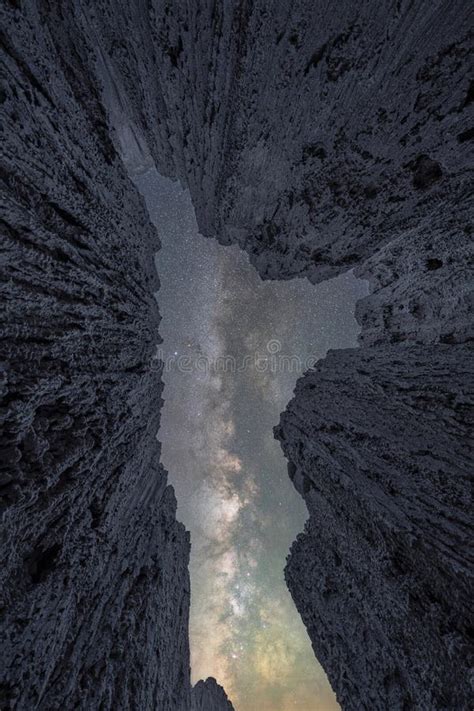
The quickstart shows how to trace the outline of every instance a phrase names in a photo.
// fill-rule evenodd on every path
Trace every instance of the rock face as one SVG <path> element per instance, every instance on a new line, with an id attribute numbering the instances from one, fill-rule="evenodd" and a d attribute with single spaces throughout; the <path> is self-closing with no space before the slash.
<path id="1" fill-rule="evenodd" d="M 340 268 L 342 255 L 359 275 L 369 280 L 371 293 L 358 304 L 356 314 L 362 328 L 358 351 L 334 352 L 301 379 L 275 433 L 289 462 L 289 475 L 308 506 L 309 516 L 306 528 L 293 545 L 284 574 L 318 656 L 344 709 L 468 709 L 472 695 L 468 677 L 473 663 L 472 628 L 473 560 L 468 538 L 472 525 L 472 395 L 474 384 L 472 364 L 472 243 L 466 187 L 469 132 L 467 123 L 471 92 L 466 78 L 466 25 L 459 25 L 446 4 L 425 5 L 421 2 L 387 8 L 383 49 L 370 41 L 371 21 L 357 39 L 356 55 L 364 53 L 363 61 L 341 50 L 338 77 L 340 103 L 330 106 L 334 121 L 333 134 L 342 136 L 341 173 L 333 187 L 333 213 L 321 239 L 332 238 L 311 253 L 315 268 L 306 265 L 303 272 L 316 279 L 327 269 Z M 357 106 L 365 91 L 365 71 L 374 59 L 381 72 L 391 71 L 383 87 L 374 72 L 369 107 L 335 115 L 346 99 Z M 324 196 L 326 167 L 336 165 L 324 141 L 316 148 L 323 167 L 313 181 Z M 331 98 L 330 75 L 319 87 L 323 105 Z M 324 202 L 314 204 L 318 220 L 326 220 Z M 455 4 L 461 18 L 467 5 Z M 339 223 L 341 239 L 331 230 Z M 446 25 L 449 41 L 441 38 Z M 396 31 L 392 12 L 398 15 Z M 371 188 L 362 187 L 370 177 Z"/>
<path id="2" fill-rule="evenodd" d="M 214 678 L 210 677 L 205 681 L 199 681 L 193 688 L 191 698 L 191 711 L 234 711 L 233 707 L 226 694 L 223 688 L 218 684 Z"/>
<path id="3" fill-rule="evenodd" d="M 472 416 L 474 372 L 464 345 L 414 346 L 407 348 L 392 345 L 332 353 L 298 382 L 295 394 L 276 431 L 289 462 L 289 473 L 298 491 L 305 498 L 310 516 L 305 531 L 293 545 L 286 569 L 287 582 L 313 643 L 317 657 L 325 667 L 343 708 L 354 709 L 467 709 L 469 697 L 469 647 L 471 640 L 472 554 L 469 550 L 471 523 L 472 452 L 469 446 L 469 431 L 474 424 Z"/>
<path id="4" fill-rule="evenodd" d="M 466 197 L 469 104 L 472 99 L 466 78 L 465 26 L 450 23 L 450 9 L 415 3 L 406 11 L 406 38 L 386 41 L 385 50 L 397 67 L 368 110 L 397 103 L 380 122 L 363 111 L 335 120 L 334 131 L 362 138 L 370 155 L 376 155 L 374 139 L 391 126 L 382 150 L 386 156 L 373 173 L 375 191 L 367 198 L 376 211 L 365 215 L 362 225 L 364 245 L 355 237 L 354 272 L 369 281 L 371 294 L 357 304 L 356 315 L 361 325 L 360 351 L 334 352 L 301 379 L 275 433 L 289 462 L 289 473 L 308 507 L 309 521 L 292 548 L 284 575 L 307 628 L 317 657 L 324 667 L 344 709 L 468 709 L 472 693 L 468 679 L 473 662 L 472 622 L 473 562 L 468 533 L 472 524 L 472 443 L 470 439 L 474 377 L 472 366 L 472 236 L 468 218 L 473 205 Z M 352 230 L 365 205 L 359 191 L 355 210 L 341 187 L 334 210 Z M 420 37 L 405 64 L 397 65 L 405 45 Z M 438 46 L 436 38 L 443 27 L 442 16 L 453 39 Z M 417 33 L 427 24 L 433 28 L 429 47 Z M 349 71 L 337 81 L 351 84 L 356 96 L 359 92 Z M 447 67 L 454 60 L 454 84 L 447 83 Z M 406 82 L 407 92 L 394 91 L 394 82 Z M 414 12 L 421 24 L 408 22 Z M 340 248 L 338 239 L 331 248 L 333 254 Z M 361 133 L 360 116 L 367 122 Z M 447 141 L 437 142 L 444 131 Z"/>
<path id="5" fill-rule="evenodd" d="M 87 35 L 94 38 L 118 142 L 136 171 L 154 161 L 163 174 L 179 178 L 190 190 L 201 231 L 226 243 L 239 243 L 264 278 L 287 278 L 304 275 L 317 282 L 352 268 L 398 237 L 430 231 L 436 223 L 467 226 L 467 197 L 469 193 L 469 146 L 472 136 L 469 111 L 474 91 L 466 72 L 470 45 L 471 6 L 464 0 L 397 0 L 338 2 L 337 12 L 315 0 L 270 3 L 266 0 L 186 3 L 155 0 L 143 6 L 109 1 L 83 5 L 78 21 Z M 446 205 L 455 206 L 455 215 L 446 215 Z"/>
<path id="6" fill-rule="evenodd" d="M 469 528 L 472 523 L 472 451 L 468 434 L 472 423 L 473 377 L 470 314 L 472 307 L 472 240 L 466 194 L 469 106 L 472 98 L 466 74 L 465 25 L 459 25 L 446 4 L 426 5 L 420 2 L 391 8 L 401 23 L 395 35 L 392 12 L 387 8 L 385 48 L 367 49 L 365 30 L 358 40 L 367 60 L 373 50 L 391 73 L 383 87 L 374 76 L 371 106 L 334 119 L 333 132 L 353 141 L 341 144 L 347 162 L 334 188 L 333 224 L 340 223 L 343 235 L 352 235 L 354 248 L 338 238 L 316 258 L 336 263 L 340 245 L 358 275 L 369 280 L 371 293 L 356 306 L 361 327 L 361 350 L 332 353 L 301 379 L 275 433 L 289 462 L 289 473 L 310 511 L 306 528 L 293 545 L 284 574 L 318 656 L 344 709 L 468 709 L 470 701 L 469 672 L 473 662 L 471 600 L 473 589 Z M 358 70 L 351 64 L 338 79 L 342 101 L 347 90 L 355 107 L 364 90 L 364 65 Z M 354 191 L 354 183 L 370 178 L 374 189 Z M 455 4 L 460 19 L 467 5 Z M 445 42 L 441 35 L 445 26 L 451 39 Z M 314 183 L 322 190 L 325 180 Z M 326 155 L 322 163 L 334 160 Z"/>
<path id="7" fill-rule="evenodd" d="M 4 52 L 2 196 L 5 207 L 2 233 L 1 454 L 2 535 L 0 568 L 2 659 L 1 709 L 150 709 L 190 711 L 188 628 L 189 586 L 188 572 L 189 536 L 175 518 L 176 502 L 159 459 L 158 429 L 162 386 L 160 371 L 149 368 L 158 333 L 159 316 L 153 292 L 159 287 L 152 260 L 159 243 L 142 201 L 129 180 L 110 139 L 98 85 L 90 66 L 91 50 L 77 29 L 74 12 L 62 12 L 60 3 L 29 3 L 27 12 L 3 5 Z"/>
<path id="8" fill-rule="evenodd" d="M 301 380 L 277 431 L 296 487 L 306 500 L 311 518 L 292 550 L 286 573 L 289 587 L 344 709 L 467 709 L 469 652 L 468 593 L 472 583 L 467 546 L 468 486 L 468 360 L 472 295 L 469 291 L 469 174 L 473 88 L 467 77 L 471 7 L 465 0 L 366 0 L 337 3 L 337 11 L 321 1 L 150 2 L 33 0 L 4 4 L 3 187 L 5 221 L 2 248 L 2 495 L 2 709 L 151 709 L 187 711 L 191 704 L 187 631 L 189 540 L 176 518 L 174 497 L 159 461 L 160 372 L 151 366 L 159 319 L 153 292 L 158 288 L 152 256 L 160 244 L 124 168 L 137 173 L 152 164 L 189 187 L 202 233 L 243 247 L 264 279 L 303 276 L 317 282 L 352 268 L 370 282 L 371 294 L 356 309 L 362 329 L 360 351 L 334 353 Z M 196 685 L 192 703 L 221 703 L 217 686 L 210 681 Z"/>

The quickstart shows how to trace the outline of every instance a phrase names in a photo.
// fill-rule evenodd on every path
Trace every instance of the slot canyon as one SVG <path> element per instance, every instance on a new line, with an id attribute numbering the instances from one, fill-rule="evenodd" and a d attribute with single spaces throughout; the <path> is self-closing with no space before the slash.
<path id="1" fill-rule="evenodd" d="M 467 0 L 274 0 L 6 0 L 2 5 L 2 185 L 0 393 L 1 596 L 0 709 L 23 711 L 312 711 L 469 711 L 473 697 L 472 432 L 473 424 L 472 69 L 473 9 Z M 264 355 L 297 355 L 305 364 L 296 373 L 206 377 L 166 367 L 180 349 L 238 359 L 263 347 Z M 253 586 L 251 605 L 236 584 L 247 573 Z M 278 632 L 256 636 L 256 625 L 268 624 Z M 173 202 L 173 233 L 164 209 Z"/>

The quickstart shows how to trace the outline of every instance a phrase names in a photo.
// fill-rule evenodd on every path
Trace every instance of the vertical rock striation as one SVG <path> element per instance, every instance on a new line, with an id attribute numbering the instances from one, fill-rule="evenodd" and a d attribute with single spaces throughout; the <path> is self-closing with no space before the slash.
<path id="1" fill-rule="evenodd" d="M 306 528 L 293 545 L 284 574 L 318 656 L 344 709 L 468 709 L 472 691 L 469 681 L 473 661 L 472 616 L 469 604 L 473 594 L 472 517 L 472 396 L 474 385 L 472 362 L 472 238 L 469 220 L 473 205 L 467 196 L 471 89 L 467 76 L 468 22 L 460 22 L 468 4 L 418 3 L 393 5 L 386 18 L 383 48 L 373 40 L 370 21 L 356 39 L 356 60 L 347 44 L 338 57 L 338 77 L 322 79 L 319 90 L 325 104 L 332 94 L 328 82 L 339 82 L 341 103 L 331 108 L 342 161 L 340 175 L 331 177 L 332 213 L 310 258 L 315 266 L 303 267 L 310 279 L 342 267 L 343 261 L 370 284 L 371 293 L 357 305 L 361 350 L 334 352 L 301 379 L 275 433 L 289 462 L 289 475 L 308 506 L 309 518 Z M 327 153 L 326 137 L 313 148 L 323 167 L 312 178 L 316 192 L 324 196 L 326 169 L 335 167 L 335 153 Z M 366 67 L 373 66 L 370 101 L 357 110 L 367 88 Z M 314 204 L 315 219 L 326 221 L 324 199 Z M 346 90 L 353 108 L 347 113 L 342 109 Z M 315 57 L 319 65 L 327 49 Z M 339 224 L 340 236 L 332 231 Z"/>
<path id="2" fill-rule="evenodd" d="M 334 132 L 353 141 L 342 144 L 345 167 L 333 188 L 334 215 L 355 245 L 335 239 L 329 249 L 318 247 L 312 261 L 336 263 L 333 256 L 343 243 L 348 265 L 370 283 L 370 295 L 358 303 L 356 314 L 361 326 L 360 351 L 334 352 L 301 379 L 275 433 L 289 462 L 289 473 L 309 510 L 306 528 L 293 545 L 285 571 L 287 583 L 318 655 L 344 709 L 467 709 L 472 693 L 468 679 L 473 662 L 472 615 L 469 604 L 473 591 L 473 559 L 469 539 L 472 528 L 472 395 L 474 384 L 472 364 L 472 237 L 469 219 L 473 206 L 467 194 L 471 89 L 467 77 L 468 23 L 459 23 L 467 6 L 430 5 L 421 2 L 396 8 L 406 37 L 398 36 L 389 12 L 383 49 L 369 42 L 365 31 L 357 41 L 367 60 L 374 51 L 380 71 L 389 73 L 384 87 L 375 80 L 369 108 L 334 117 Z M 364 90 L 364 68 L 353 64 L 336 80 L 350 88 L 355 108 Z M 356 191 L 353 186 L 359 179 L 372 180 L 370 189 Z M 354 152 L 361 148 L 360 161 L 354 171 Z M 408 56 L 398 63 L 416 37 Z"/>
<path id="3" fill-rule="evenodd" d="M 150 709 L 190 711 L 188 628 L 189 586 L 188 572 L 189 536 L 175 518 L 176 503 L 159 458 L 158 430 L 162 387 L 160 370 L 149 368 L 158 335 L 159 316 L 153 292 L 159 287 L 152 260 L 160 244 L 141 199 L 130 182 L 110 139 L 98 81 L 91 70 L 92 49 L 77 28 L 76 16 L 61 3 L 31 2 L 27 7 L 3 6 L 2 172 L 1 411 L 2 564 L 0 568 L 2 655 L 0 705 L 2 709 Z"/>
<path id="4" fill-rule="evenodd" d="M 287 583 L 310 635 L 316 655 L 325 669 L 344 709 L 468 709 L 473 617 L 470 606 L 472 594 L 472 452 L 469 445 L 469 432 L 473 425 L 472 394 L 474 374 L 463 345 L 417 346 L 406 348 L 390 345 L 331 353 L 301 380 L 276 432 L 289 463 L 289 473 L 299 493 L 304 497 L 310 516 L 305 530 L 293 545 L 286 569 Z"/>
<path id="5" fill-rule="evenodd" d="M 471 39 L 472 12 L 467 0 L 439 0 L 338 2 L 337 12 L 321 1 L 297 0 L 293 3 L 239 0 L 172 3 L 154 0 L 145 6 L 109 1 L 83 5 L 78 22 L 88 36 L 93 37 L 116 128 L 116 138 L 136 171 L 154 161 L 162 174 L 179 178 L 190 190 L 201 231 L 225 244 L 236 243 L 246 250 L 263 278 L 306 276 L 316 283 L 355 267 L 394 238 L 432 229 L 433 224 L 468 225 L 470 114 L 473 88 L 467 70 Z M 446 214 L 446 205 L 456 206 L 456 216 Z"/>

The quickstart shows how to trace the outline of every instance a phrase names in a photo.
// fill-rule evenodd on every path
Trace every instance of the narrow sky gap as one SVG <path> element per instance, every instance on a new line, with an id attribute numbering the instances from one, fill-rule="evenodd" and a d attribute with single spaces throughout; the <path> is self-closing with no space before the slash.
<path id="1" fill-rule="evenodd" d="M 136 179 L 163 244 L 156 262 L 160 279 L 161 343 L 156 354 L 165 360 L 165 400 L 159 437 L 163 444 L 163 459 L 178 498 L 178 516 L 191 532 L 192 548 L 190 572 L 192 588 L 190 634 L 193 681 L 213 675 L 223 684 L 239 711 L 311 711 L 332 711 L 339 708 L 322 669 L 316 664 L 305 629 L 289 595 L 283 577 L 283 566 L 291 543 L 304 526 L 306 511 L 302 499 L 293 489 L 279 445 L 273 440 L 272 429 L 291 396 L 297 377 L 330 348 L 356 347 L 359 328 L 353 316 L 356 301 L 366 294 L 366 284 L 348 274 L 315 287 L 305 280 L 263 282 L 238 247 L 224 247 L 199 235 L 190 198 L 178 185 L 152 171 Z"/>

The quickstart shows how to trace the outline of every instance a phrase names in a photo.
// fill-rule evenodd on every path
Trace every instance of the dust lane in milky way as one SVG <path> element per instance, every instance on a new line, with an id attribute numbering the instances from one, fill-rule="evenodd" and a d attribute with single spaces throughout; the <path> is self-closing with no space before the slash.
<path id="1" fill-rule="evenodd" d="M 178 516 L 191 532 L 192 549 L 190 570 L 192 590 L 190 632 L 193 680 L 213 675 L 222 683 L 239 711 L 333 710 L 339 708 L 323 671 L 315 661 L 307 634 L 290 598 L 283 577 L 284 561 L 295 535 L 305 527 L 305 506 L 288 478 L 285 460 L 271 434 L 301 372 L 330 348 L 356 347 L 358 327 L 353 316 L 355 301 L 367 293 L 366 284 L 348 274 L 315 287 L 300 279 L 287 282 L 263 282 L 250 265 L 246 254 L 199 235 L 190 198 L 178 185 L 152 171 L 136 179 L 163 244 L 156 263 L 161 282 L 159 301 L 162 319 L 160 330 L 163 341 L 156 350 L 165 361 L 165 400 L 159 437 L 163 444 L 163 459 L 178 498 Z"/>

